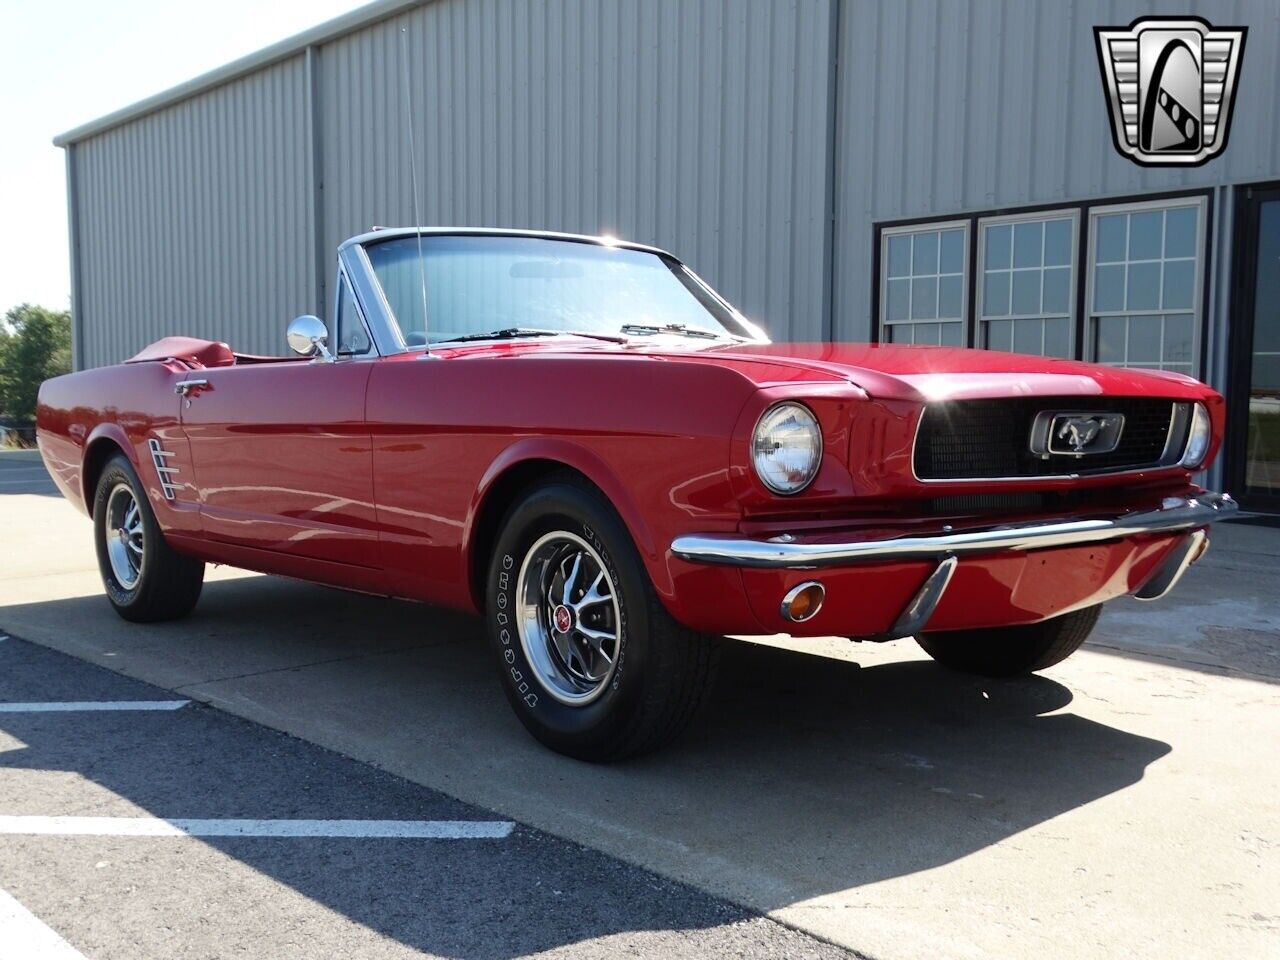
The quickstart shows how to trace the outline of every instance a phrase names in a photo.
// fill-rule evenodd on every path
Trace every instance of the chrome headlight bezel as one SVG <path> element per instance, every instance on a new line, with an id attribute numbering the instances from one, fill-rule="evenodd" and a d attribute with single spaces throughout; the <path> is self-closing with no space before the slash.
<path id="1" fill-rule="evenodd" d="M 1186 442 L 1180 463 L 1182 467 L 1195 470 L 1202 466 L 1207 458 L 1208 452 L 1212 444 L 1212 428 L 1211 419 L 1204 403 L 1197 402 L 1192 405 L 1192 409 Z"/>
<path id="2" fill-rule="evenodd" d="M 807 489 L 819 472 L 823 454 L 823 439 L 821 425 L 815 413 L 804 403 L 793 400 L 785 400 L 771 405 L 763 411 L 757 420 L 751 434 L 749 456 L 755 475 L 769 491 L 781 496 L 793 496 Z M 765 443 L 765 431 L 776 431 L 782 424 L 778 417 L 789 413 L 795 417 L 803 431 L 809 435 L 808 462 L 800 479 L 788 482 L 770 474 L 762 465 L 762 459 L 778 451 L 783 446 L 775 441 L 770 450 Z"/>

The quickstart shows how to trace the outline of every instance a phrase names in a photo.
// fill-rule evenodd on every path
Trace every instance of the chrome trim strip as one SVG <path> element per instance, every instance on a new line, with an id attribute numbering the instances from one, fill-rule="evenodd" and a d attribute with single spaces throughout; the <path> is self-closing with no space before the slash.
<path id="1" fill-rule="evenodd" d="M 159 440 L 153 437 L 148 439 L 148 447 L 162 492 L 165 498 L 171 501 L 175 499 L 176 492 L 184 488 L 185 484 L 169 479 L 181 472 L 178 468 L 165 465 L 165 458 L 171 457 L 175 455 L 172 451 L 168 451 L 163 448 Z"/>
<path id="2" fill-rule="evenodd" d="M 675 556 L 690 562 L 760 568 L 808 569 L 817 567 L 899 560 L 927 559 L 1011 550 L 1033 550 L 1109 541 L 1146 533 L 1163 533 L 1198 528 L 1236 514 L 1239 505 L 1227 494 L 1205 492 L 1193 497 L 1166 497 L 1159 509 L 1133 512 L 1103 518 L 1059 520 L 932 535 L 835 543 L 806 542 L 795 539 L 752 540 L 722 535 L 686 535 L 675 538 L 670 549 Z"/>
<path id="3" fill-rule="evenodd" d="M 360 245 L 343 244 L 338 253 L 339 265 L 345 272 L 366 325 L 380 356 L 388 356 L 404 352 L 408 349 L 392 316 L 371 264 Z"/>
<path id="4" fill-rule="evenodd" d="M 1133 593 L 1134 598 L 1143 601 L 1152 601 L 1160 599 L 1172 591 L 1190 566 L 1196 562 L 1208 549 L 1208 535 L 1202 530 L 1195 530 L 1185 538 L 1179 548 L 1172 552 L 1158 571 L 1138 590 Z"/>

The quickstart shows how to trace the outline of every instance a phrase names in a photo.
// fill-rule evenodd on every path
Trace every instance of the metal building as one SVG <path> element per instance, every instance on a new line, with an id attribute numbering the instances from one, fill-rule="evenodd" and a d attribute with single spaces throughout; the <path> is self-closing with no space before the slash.
<path id="1" fill-rule="evenodd" d="M 178 332 L 227 340 L 240 350 L 279 353 L 285 322 L 300 312 L 326 313 L 335 245 L 372 225 L 414 222 L 411 145 L 415 146 L 422 223 L 510 226 L 612 234 L 672 249 L 779 340 L 866 339 L 964 344 L 1180 370 L 1206 379 L 1228 394 L 1232 427 L 1222 481 L 1256 507 L 1280 506 L 1280 394 L 1280 85 L 1280 19 L 1272 0 L 1185 4 L 1214 26 L 1248 26 L 1228 148 L 1203 166 L 1143 169 L 1114 147 L 1093 30 L 1170 10 L 1147 3 L 974 0 L 383 0 L 56 138 L 67 151 L 76 364 L 114 363 L 159 336 Z"/>

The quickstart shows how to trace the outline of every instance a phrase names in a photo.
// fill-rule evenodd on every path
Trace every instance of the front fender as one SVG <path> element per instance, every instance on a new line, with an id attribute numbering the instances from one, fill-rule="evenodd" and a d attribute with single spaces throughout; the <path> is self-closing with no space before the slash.
<path id="1" fill-rule="evenodd" d="M 669 592 L 670 584 L 664 559 L 667 548 L 655 535 L 635 497 L 610 466 L 595 452 L 573 441 L 555 437 L 532 437 L 519 440 L 504 449 L 494 460 L 484 474 L 470 503 L 464 527 L 465 569 L 471 569 L 475 556 L 477 526 L 495 486 L 502 477 L 523 464 L 539 461 L 561 464 L 582 474 L 603 492 L 618 512 L 660 593 Z"/>

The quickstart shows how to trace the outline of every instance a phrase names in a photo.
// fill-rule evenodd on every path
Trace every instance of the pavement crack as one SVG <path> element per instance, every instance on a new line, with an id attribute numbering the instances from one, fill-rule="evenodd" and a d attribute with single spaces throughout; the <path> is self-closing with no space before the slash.
<path id="1" fill-rule="evenodd" d="M 195 681 L 170 688 L 173 692 L 179 692 L 202 686 L 296 670 L 331 664 L 393 655 L 423 649 L 431 649 L 461 642 L 461 639 L 441 643 L 417 644 L 370 653 L 361 653 L 295 664 Z"/>

